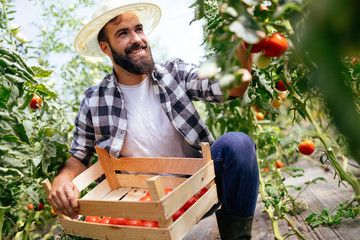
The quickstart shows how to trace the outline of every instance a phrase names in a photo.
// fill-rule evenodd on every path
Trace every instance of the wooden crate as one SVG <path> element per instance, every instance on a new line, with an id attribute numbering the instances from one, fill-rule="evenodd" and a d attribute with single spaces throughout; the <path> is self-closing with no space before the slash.
<path id="1" fill-rule="evenodd" d="M 216 188 L 214 181 L 215 176 L 213 164 L 208 143 L 202 143 L 203 158 L 147 158 L 123 157 L 118 160 L 109 156 L 106 150 L 96 147 L 99 161 L 75 178 L 73 182 L 81 192 L 97 179 L 104 174 L 106 179 L 95 187 L 79 200 L 79 214 L 87 216 L 101 216 L 158 221 L 159 228 L 136 227 L 84 222 L 71 219 L 63 215 L 57 215 L 61 225 L 67 234 L 98 239 L 155 239 L 182 239 L 212 206 L 218 202 Z M 179 209 L 195 194 L 206 185 L 210 189 L 176 221 L 172 221 L 172 215 Z M 149 189 L 152 201 L 138 201 Z M 42 184 L 48 194 L 52 186 L 47 178 Z M 158 173 L 185 175 L 190 177 L 163 176 Z M 164 189 L 173 187 L 173 191 L 165 196 Z M 137 172 L 132 174 L 119 174 L 118 171 Z"/>

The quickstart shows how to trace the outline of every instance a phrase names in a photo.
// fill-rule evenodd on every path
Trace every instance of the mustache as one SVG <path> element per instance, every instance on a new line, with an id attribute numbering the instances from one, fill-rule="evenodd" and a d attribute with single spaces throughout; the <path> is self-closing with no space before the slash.
<path id="1" fill-rule="evenodd" d="M 132 53 L 130 52 L 139 48 L 147 49 L 145 48 L 147 48 L 147 44 L 146 43 L 138 44 L 140 43 L 135 43 L 130 46 L 126 48 L 125 49 L 125 54 L 127 54 Z"/>

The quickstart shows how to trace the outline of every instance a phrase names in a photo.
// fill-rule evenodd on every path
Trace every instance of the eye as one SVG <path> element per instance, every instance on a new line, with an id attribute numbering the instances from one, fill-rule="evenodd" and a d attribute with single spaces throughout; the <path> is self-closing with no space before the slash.
<path id="1" fill-rule="evenodd" d="M 135 30 L 138 32 L 142 32 L 143 31 L 143 27 L 139 27 Z"/>

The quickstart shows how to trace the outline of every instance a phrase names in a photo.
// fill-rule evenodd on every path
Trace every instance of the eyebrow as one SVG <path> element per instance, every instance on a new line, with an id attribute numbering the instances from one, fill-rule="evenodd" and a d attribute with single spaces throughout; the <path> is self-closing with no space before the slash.
<path id="1" fill-rule="evenodd" d="M 115 32 L 114 37 L 120 32 L 125 31 L 126 31 L 130 28 L 123 28 L 119 29 Z M 135 25 L 135 28 L 142 27 L 143 27 L 143 24 L 139 24 Z"/>

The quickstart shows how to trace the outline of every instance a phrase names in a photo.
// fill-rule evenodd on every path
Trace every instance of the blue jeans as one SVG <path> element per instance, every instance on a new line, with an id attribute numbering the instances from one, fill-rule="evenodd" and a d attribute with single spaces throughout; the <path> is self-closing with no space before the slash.
<path id="1" fill-rule="evenodd" d="M 211 155 L 214 162 L 215 174 L 216 175 L 215 180 L 217 187 L 218 198 L 221 205 L 221 214 L 243 217 L 249 217 L 254 215 L 258 193 L 259 181 L 259 175 L 256 151 L 256 146 L 252 139 L 246 134 L 239 132 L 231 132 L 225 134 L 217 139 L 211 146 Z"/>

